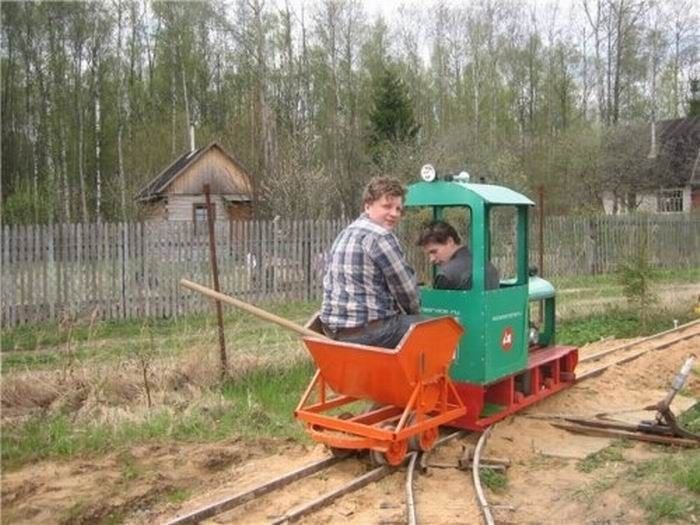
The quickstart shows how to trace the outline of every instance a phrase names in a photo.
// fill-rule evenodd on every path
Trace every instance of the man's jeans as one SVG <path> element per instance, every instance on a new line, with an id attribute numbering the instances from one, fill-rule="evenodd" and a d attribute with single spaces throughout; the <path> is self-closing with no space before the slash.
<path id="1" fill-rule="evenodd" d="M 397 315 L 381 323 L 379 323 L 375 326 L 371 326 L 364 331 L 346 336 L 338 335 L 337 340 L 351 343 L 389 348 L 395 348 L 413 323 L 428 319 L 421 315 Z"/>

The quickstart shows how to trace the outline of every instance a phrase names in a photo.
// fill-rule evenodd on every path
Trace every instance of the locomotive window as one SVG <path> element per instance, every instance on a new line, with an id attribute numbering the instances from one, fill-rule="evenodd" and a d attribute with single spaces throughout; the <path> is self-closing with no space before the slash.
<path id="1" fill-rule="evenodd" d="M 490 248 L 487 255 L 491 263 L 495 266 L 499 273 L 501 282 L 517 282 L 517 250 L 518 246 L 517 239 L 517 210 L 515 206 L 496 206 L 490 209 Z"/>
<path id="2" fill-rule="evenodd" d="M 466 206 L 449 206 L 451 207 L 421 208 L 408 208 L 397 232 L 409 263 L 415 269 L 419 284 L 432 288 L 437 270 L 436 266 L 431 263 L 421 247 L 416 244 L 423 226 L 434 219 L 444 220 L 454 227 L 460 238 L 461 243 L 471 248 L 471 209 Z"/>

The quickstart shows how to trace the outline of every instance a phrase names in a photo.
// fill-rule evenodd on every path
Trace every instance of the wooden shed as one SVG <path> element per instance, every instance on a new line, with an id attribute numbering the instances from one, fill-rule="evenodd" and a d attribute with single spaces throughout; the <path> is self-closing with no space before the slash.
<path id="1" fill-rule="evenodd" d="M 196 224 L 206 221 L 206 204 L 203 186 L 208 183 L 216 221 L 238 220 L 251 219 L 253 214 L 252 203 L 253 190 L 251 176 L 243 165 L 215 141 L 206 146 L 193 150 L 178 158 L 139 191 L 135 199 L 141 204 L 142 214 L 148 220 L 179 221 L 190 221 Z"/>

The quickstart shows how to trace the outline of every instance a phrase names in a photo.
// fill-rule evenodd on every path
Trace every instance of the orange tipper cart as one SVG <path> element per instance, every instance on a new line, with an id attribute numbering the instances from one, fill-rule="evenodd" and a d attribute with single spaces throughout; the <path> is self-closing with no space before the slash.
<path id="1" fill-rule="evenodd" d="M 303 341 L 310 352 L 318 368 L 295 412 L 295 416 L 304 423 L 312 438 L 327 445 L 335 455 L 342 456 L 355 450 L 369 449 L 371 458 L 379 464 L 400 465 L 409 449 L 428 450 L 434 445 L 439 433 L 439 426 L 465 415 L 466 410 L 448 376 L 448 370 L 463 329 L 453 317 L 440 317 L 416 323 L 409 329 L 395 350 L 341 342 L 323 338 L 304 337 Z"/>

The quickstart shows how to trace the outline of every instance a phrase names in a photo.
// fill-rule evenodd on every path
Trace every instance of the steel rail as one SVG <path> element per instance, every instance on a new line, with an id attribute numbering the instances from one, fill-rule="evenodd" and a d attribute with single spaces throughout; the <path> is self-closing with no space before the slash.
<path id="1" fill-rule="evenodd" d="M 419 453 L 414 451 L 409 454 L 410 460 L 407 469 L 406 481 L 405 488 L 406 492 L 407 520 L 408 525 L 417 525 L 417 515 L 414 495 L 413 490 L 413 478 L 415 470 L 416 461 L 418 457 Z"/>
<path id="2" fill-rule="evenodd" d="M 480 471 L 479 465 L 480 461 L 481 451 L 493 427 L 494 426 L 489 426 L 480 437 L 476 446 L 472 463 L 472 475 L 474 486 L 478 501 L 484 520 L 487 525 L 496 525 L 488 503 L 485 497 L 481 484 L 479 471 Z"/>
<path id="3" fill-rule="evenodd" d="M 278 525 L 295 522 L 302 517 L 319 509 L 331 503 L 338 498 L 394 473 L 398 469 L 388 466 L 381 466 L 352 480 L 344 485 L 332 490 L 310 502 L 299 505 L 273 521 L 270 525 Z M 407 509 L 408 522 L 412 525 L 417 525 L 417 515 L 413 487 L 413 475 L 418 456 L 426 456 L 415 451 L 407 455 L 408 464 L 406 485 Z M 438 440 L 430 451 L 464 434 L 464 431 L 457 431 Z"/>
<path id="4" fill-rule="evenodd" d="M 177 517 L 165 525 L 182 525 L 199 523 L 203 520 L 232 509 L 255 498 L 262 496 L 287 485 L 293 482 L 316 473 L 331 466 L 341 460 L 333 457 L 323 459 L 299 468 L 286 474 L 228 498 L 219 501 L 185 515 Z"/>
<path id="5" fill-rule="evenodd" d="M 576 383 L 599 374 L 612 366 L 625 363 L 633 360 L 651 351 L 661 349 L 672 345 L 681 341 L 695 337 L 700 336 L 700 332 L 695 332 L 697 333 L 686 334 L 668 341 L 666 341 L 654 346 L 629 355 L 601 366 L 593 368 L 576 375 Z M 647 340 L 639 341 L 635 344 L 640 344 L 647 341 Z"/>
<path id="6" fill-rule="evenodd" d="M 431 449 L 421 454 L 420 461 L 419 460 L 421 472 L 426 472 L 428 467 L 428 459 L 431 452 L 440 446 L 448 442 L 453 440 L 464 436 L 469 433 L 463 430 L 458 430 L 439 438 Z"/>
<path id="7" fill-rule="evenodd" d="M 579 364 L 585 362 L 598 359 L 612 353 L 629 348 L 648 341 L 656 339 L 675 332 L 679 332 L 696 325 L 700 324 L 700 319 L 699 319 L 659 333 L 634 341 L 627 343 L 589 355 L 579 359 Z"/>
<path id="8" fill-rule="evenodd" d="M 387 466 L 381 466 L 369 472 L 352 480 L 348 483 L 338 488 L 324 494 L 312 501 L 298 506 L 271 522 L 271 525 L 279 525 L 296 521 L 305 515 L 325 506 L 338 498 L 361 488 L 394 472 L 394 468 Z"/>

